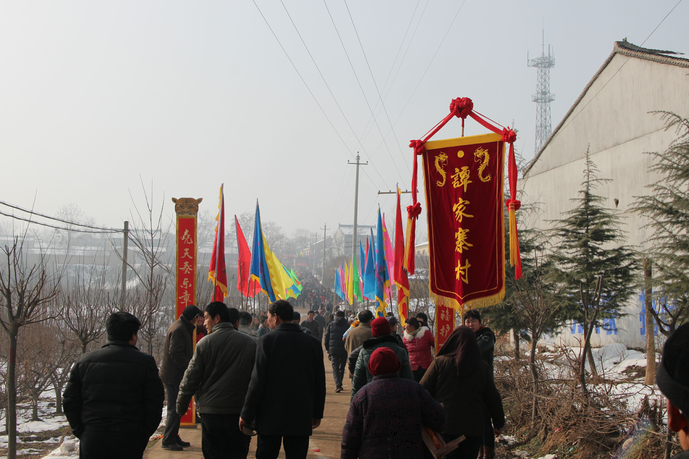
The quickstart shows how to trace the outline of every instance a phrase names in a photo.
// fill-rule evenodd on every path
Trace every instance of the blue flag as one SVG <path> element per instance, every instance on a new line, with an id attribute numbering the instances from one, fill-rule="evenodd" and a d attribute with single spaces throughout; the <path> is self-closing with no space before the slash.
<path id="1" fill-rule="evenodd" d="M 389 285 L 389 277 L 387 271 L 387 266 L 384 249 L 384 240 L 381 213 L 379 207 L 378 216 L 376 247 L 376 253 L 375 272 L 376 286 L 375 295 L 377 306 L 376 310 L 379 317 L 384 317 L 388 305 L 385 299 L 385 290 Z"/>
<path id="2" fill-rule="evenodd" d="M 375 242 L 372 229 L 371 230 L 371 235 L 369 245 L 369 252 L 366 261 L 365 269 L 362 271 L 364 284 L 362 295 L 370 299 L 375 299 L 376 287 L 375 266 L 374 258 Z"/>
<path id="3" fill-rule="evenodd" d="M 339 267 L 336 271 L 335 276 L 334 289 L 336 294 L 342 299 L 344 299 L 344 294 L 342 290 L 342 283 L 340 274 L 340 270 Z"/>

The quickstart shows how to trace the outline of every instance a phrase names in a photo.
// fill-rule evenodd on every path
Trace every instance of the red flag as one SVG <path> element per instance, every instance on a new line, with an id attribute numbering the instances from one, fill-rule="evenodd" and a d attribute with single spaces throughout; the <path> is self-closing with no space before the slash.
<path id="1" fill-rule="evenodd" d="M 237 218 L 235 214 L 236 229 L 238 248 L 238 265 L 237 288 L 245 297 L 254 297 L 260 290 L 260 284 L 255 279 L 251 279 L 251 253 Z"/>
<path id="2" fill-rule="evenodd" d="M 225 249 L 224 240 L 224 198 L 223 185 L 221 185 L 220 192 L 219 213 L 218 213 L 215 238 L 209 271 L 209 279 L 214 285 L 213 301 L 218 301 L 222 302 L 227 295 L 227 278 L 224 249 Z"/>
<path id="3" fill-rule="evenodd" d="M 404 326 L 408 315 L 409 283 L 407 273 L 404 267 L 405 236 L 402 221 L 400 202 L 400 191 L 398 187 L 397 192 L 397 205 L 396 214 L 394 258 L 394 281 L 397 286 L 398 298 L 398 307 L 401 324 Z"/>

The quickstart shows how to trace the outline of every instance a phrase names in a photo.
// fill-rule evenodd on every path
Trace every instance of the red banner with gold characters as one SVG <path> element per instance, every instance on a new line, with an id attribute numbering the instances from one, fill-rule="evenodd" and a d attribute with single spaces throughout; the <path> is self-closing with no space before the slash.
<path id="1" fill-rule="evenodd" d="M 436 305 L 452 308 L 461 314 L 466 309 L 489 306 L 499 303 L 504 298 L 504 217 L 503 212 L 504 142 L 500 133 L 426 142 L 423 158 L 427 211 L 430 264 L 429 281 L 431 293 L 436 298 Z M 451 321 L 454 326 L 454 314 Z"/>
<path id="2" fill-rule="evenodd" d="M 455 328 L 455 310 L 451 307 L 443 305 L 436 305 L 435 322 L 436 327 L 435 328 L 436 332 L 435 339 L 436 345 L 434 349 L 439 350 Z"/>
<path id="3" fill-rule="evenodd" d="M 172 198 L 175 204 L 176 220 L 176 278 L 175 289 L 176 295 L 175 316 L 173 320 L 179 318 L 186 307 L 191 304 L 196 305 L 196 276 L 197 254 L 197 221 L 198 205 L 202 199 L 184 198 Z M 195 425 L 195 415 L 192 401 L 190 407 L 180 421 L 180 425 Z"/>

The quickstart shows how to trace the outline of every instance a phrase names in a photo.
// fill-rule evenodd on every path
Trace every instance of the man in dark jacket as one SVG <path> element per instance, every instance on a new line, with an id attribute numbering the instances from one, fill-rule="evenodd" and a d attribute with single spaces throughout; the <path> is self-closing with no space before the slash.
<path id="1" fill-rule="evenodd" d="M 312 310 L 308 312 L 307 319 L 301 322 L 301 327 L 309 329 L 312 335 L 321 343 L 323 335 L 323 330 L 320 328 L 320 324 L 314 319 L 316 313 Z"/>
<path id="2" fill-rule="evenodd" d="M 198 391 L 199 397 L 198 401 L 202 427 L 202 447 L 204 458 L 246 458 L 249 450 L 250 437 L 245 435 L 237 428 L 239 417 L 244 401 L 255 359 L 256 339 L 237 330 L 239 326 L 239 311 L 234 308 L 228 309 L 223 302 L 211 302 L 205 309 L 204 316 L 205 324 L 209 334 L 199 342 L 182 380 L 176 406 L 178 414 L 185 412 L 193 395 Z"/>
<path id="3" fill-rule="evenodd" d="M 163 386 L 158 375 L 158 369 L 153 357 L 139 351 L 135 346 L 138 339 L 137 333 L 141 324 L 135 316 L 125 312 L 117 312 L 109 316 L 106 322 L 108 343 L 100 349 L 82 355 L 73 367 L 63 397 L 63 409 L 75 436 L 80 438 L 80 459 L 141 459 L 149 439 L 160 423 L 164 396 Z"/>
<path id="4" fill-rule="evenodd" d="M 291 323 L 294 308 L 286 301 L 278 300 L 270 305 L 268 311 L 268 322 L 273 331 L 259 339 L 255 362 L 248 391 L 239 422 L 240 428 L 250 426 L 254 421 L 258 436 L 256 459 L 277 459 L 282 442 L 287 457 L 297 459 L 306 458 L 311 430 L 318 427 L 323 417 L 325 398 L 325 376 L 322 347 L 315 338 L 302 332 L 298 324 Z"/>
<path id="5" fill-rule="evenodd" d="M 333 376 L 336 386 L 336 392 L 340 393 L 343 389 L 342 383 L 347 359 L 347 354 L 342 337 L 349 327 L 343 311 L 336 312 L 336 320 L 330 323 L 327 328 L 325 335 L 325 347 L 332 364 Z"/>
<path id="6" fill-rule="evenodd" d="M 481 324 L 481 315 L 479 311 L 475 309 L 471 309 L 466 312 L 463 317 L 464 325 L 468 327 L 475 333 L 479 349 L 481 353 L 481 359 L 489 365 L 491 374 L 495 373 L 493 364 L 494 356 L 494 350 L 496 339 L 494 334 L 490 328 L 486 327 Z M 494 450 L 495 447 L 493 426 L 491 422 L 490 416 L 485 416 L 484 432 L 481 449 L 479 453 L 479 458 L 484 459 L 492 459 L 495 457 Z"/>
<path id="7" fill-rule="evenodd" d="M 182 451 L 182 448 L 190 446 L 189 442 L 185 442 L 178 436 L 181 416 L 176 413 L 175 405 L 177 400 L 180 383 L 193 354 L 193 332 L 196 326 L 196 318 L 203 313 L 194 305 L 188 305 L 179 318 L 169 327 L 164 343 L 162 361 L 160 369 L 160 377 L 165 387 L 167 402 L 167 414 L 164 435 L 161 443 L 163 448 L 175 451 Z"/>
<path id="8" fill-rule="evenodd" d="M 464 325 L 469 327 L 476 335 L 478 344 L 482 359 L 484 361 L 490 365 L 491 371 L 493 371 L 494 349 L 496 340 L 495 335 L 490 328 L 486 327 L 481 324 L 481 316 L 479 310 L 473 309 L 468 311 L 464 314 L 463 319 Z"/>
<path id="9" fill-rule="evenodd" d="M 678 432 L 681 447 L 685 451 L 676 455 L 672 459 L 689 459 L 689 322 L 679 327 L 668 339 L 664 347 L 662 359 L 656 375 L 656 381 L 660 391 L 667 397 L 668 428 L 673 431 Z"/>

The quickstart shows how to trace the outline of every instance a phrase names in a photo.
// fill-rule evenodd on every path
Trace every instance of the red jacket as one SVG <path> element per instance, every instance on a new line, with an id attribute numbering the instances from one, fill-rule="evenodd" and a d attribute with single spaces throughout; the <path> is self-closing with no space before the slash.
<path id="1" fill-rule="evenodd" d="M 426 326 L 421 326 L 415 336 L 404 332 L 403 340 L 408 350 L 410 363 L 412 370 L 418 370 L 419 368 L 428 369 L 433 359 L 433 352 L 431 348 L 435 346 L 435 342 L 433 334 Z"/>

